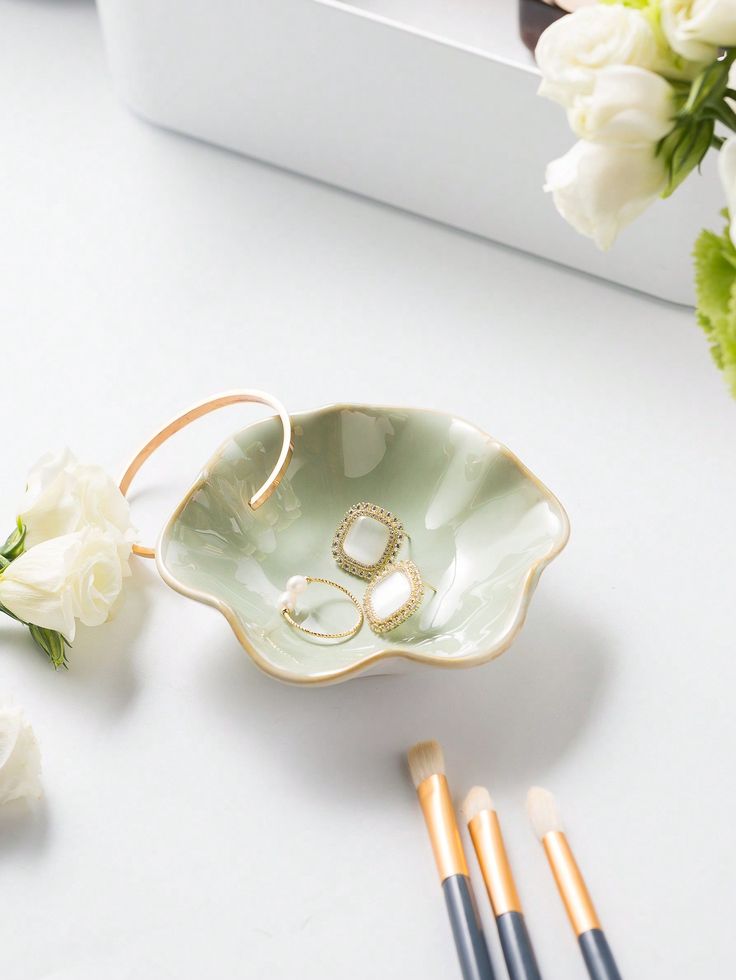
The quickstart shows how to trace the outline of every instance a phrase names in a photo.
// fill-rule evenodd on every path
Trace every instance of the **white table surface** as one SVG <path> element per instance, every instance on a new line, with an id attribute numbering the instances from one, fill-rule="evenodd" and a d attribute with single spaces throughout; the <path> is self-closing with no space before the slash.
<path id="1" fill-rule="evenodd" d="M 510 653 L 482 670 L 363 680 L 313 692 L 278 685 L 252 667 L 217 613 L 168 591 L 148 563 L 138 561 L 125 608 L 112 625 L 79 633 L 68 672 L 55 674 L 11 621 L 0 624 L 0 695 L 25 706 L 43 746 L 45 799 L 34 811 L 14 804 L 0 812 L 0 974 L 4 980 L 164 980 L 168 978 L 448 978 L 458 976 L 443 904 L 402 753 L 417 738 L 442 740 L 455 793 L 486 782 L 497 801 L 544 976 L 583 980 L 583 968 L 539 847 L 528 828 L 522 802 L 531 782 L 554 789 L 625 978 L 727 980 L 732 968 L 734 751 L 736 412 L 689 313 L 151 127 L 127 113 L 110 91 L 94 7 L 83 0 L 0 0 L 0 328 L 3 340 L 1 510 L 9 529 L 28 466 L 47 448 L 68 444 L 83 458 L 117 471 L 155 426 L 199 398 L 229 387 L 256 386 L 275 392 L 294 410 L 345 400 L 425 405 L 469 417 L 513 448 L 558 494 L 572 517 L 572 542 L 543 577 L 526 626 Z M 142 477 L 134 515 L 149 538 L 220 439 L 252 417 L 248 409 L 231 409 L 179 438 Z"/>

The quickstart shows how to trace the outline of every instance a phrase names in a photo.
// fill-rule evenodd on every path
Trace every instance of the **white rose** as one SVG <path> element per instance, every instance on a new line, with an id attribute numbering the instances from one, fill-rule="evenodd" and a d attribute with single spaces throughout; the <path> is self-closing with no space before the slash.
<path id="1" fill-rule="evenodd" d="M 81 505 L 76 492 L 76 482 L 73 472 L 77 462 L 67 449 L 57 454 L 46 454 L 32 467 L 28 475 L 26 491 L 19 512 L 27 526 L 26 546 L 30 547 L 50 538 L 65 534 L 77 529 L 81 520 Z"/>
<path id="2" fill-rule="evenodd" d="M 27 528 L 26 547 L 30 548 L 51 538 L 81 530 L 89 526 L 96 527 L 112 535 L 119 543 L 121 560 L 127 559 L 135 535 L 131 525 L 129 505 L 112 479 L 99 467 L 80 464 L 67 449 L 57 454 L 47 454 L 37 462 L 28 475 L 26 493 L 21 505 L 20 516 Z"/>
<path id="3" fill-rule="evenodd" d="M 593 239 L 600 249 L 607 249 L 612 244 L 620 230 L 636 218 L 656 197 L 664 187 L 666 177 L 664 165 L 655 155 L 655 146 L 609 145 L 580 141 L 564 156 L 550 163 L 547 168 L 545 190 L 551 192 L 558 211 L 577 231 Z"/>
<path id="4" fill-rule="evenodd" d="M 659 75 L 645 69 L 628 65 L 606 66 L 596 73 L 590 94 L 577 96 L 567 113 L 572 130 L 583 140 L 603 142 L 635 144 L 653 144 L 663 137 L 673 128 L 675 111 L 673 87 Z"/>
<path id="5" fill-rule="evenodd" d="M 719 151 L 718 158 L 719 173 L 726 197 L 731 222 L 730 237 L 736 247 L 736 137 L 730 137 Z"/>
<path id="6" fill-rule="evenodd" d="M 663 31 L 672 49 L 687 59 L 699 62 L 715 61 L 719 48 L 736 46 L 736 0 L 661 0 L 661 22 Z"/>
<path id="7" fill-rule="evenodd" d="M 0 602 L 22 621 L 58 631 L 70 641 L 74 639 L 77 619 L 89 626 L 99 625 L 109 618 L 121 594 L 123 578 L 129 571 L 126 563 L 120 561 L 118 543 L 112 535 L 97 528 L 87 529 L 53 538 L 34 546 L 12 562 L 0 576 Z"/>
<path id="8" fill-rule="evenodd" d="M 74 639 L 75 625 L 72 594 L 68 583 L 70 571 L 73 567 L 79 550 L 79 534 L 71 534 L 53 538 L 34 546 L 12 562 L 0 576 L 0 602 L 22 621 L 61 632 L 68 640 Z"/>
<path id="9" fill-rule="evenodd" d="M 41 797 L 40 773 L 41 768 L 39 747 L 32 728 L 18 708 L 0 707 L 0 805 L 24 797 Z"/>
<path id="10" fill-rule="evenodd" d="M 130 574 L 127 564 L 121 563 L 115 540 L 105 533 L 95 529 L 81 533 L 82 541 L 70 579 L 75 617 L 86 626 L 98 626 L 111 618 L 122 592 L 124 575 Z"/>
<path id="11" fill-rule="evenodd" d="M 619 5 L 597 5 L 582 8 L 556 21 L 541 35 L 535 54 L 542 78 L 538 93 L 567 107 L 571 106 L 577 96 L 589 94 L 593 90 L 595 75 L 600 69 L 610 65 L 635 65 L 648 69 L 656 68 L 659 56 L 657 40 L 649 23 L 639 11 Z"/>

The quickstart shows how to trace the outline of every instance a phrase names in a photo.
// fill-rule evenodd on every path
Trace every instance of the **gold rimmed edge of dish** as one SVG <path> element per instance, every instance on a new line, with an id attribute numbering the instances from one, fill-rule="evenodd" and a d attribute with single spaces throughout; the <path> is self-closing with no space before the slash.
<path id="1" fill-rule="evenodd" d="M 303 415 L 315 416 L 343 411 L 386 412 L 419 412 L 440 416 L 469 426 L 490 442 L 498 452 L 515 465 L 549 502 L 558 507 L 561 524 L 561 530 L 549 551 L 530 566 L 524 579 L 519 607 L 512 626 L 504 637 L 488 649 L 469 655 L 452 659 L 444 659 L 403 648 L 388 647 L 370 654 L 353 664 L 327 671 L 315 676 L 300 676 L 275 665 L 260 653 L 250 640 L 234 610 L 217 597 L 186 585 L 173 576 L 163 563 L 162 544 L 165 536 L 194 495 L 201 489 L 233 438 L 229 436 L 210 458 L 161 530 L 156 545 L 156 567 L 161 577 L 170 588 L 184 596 L 217 609 L 229 624 L 239 642 L 256 665 L 267 674 L 285 683 L 308 687 L 328 686 L 358 676 L 383 661 L 401 660 L 443 669 L 463 669 L 478 666 L 492 661 L 509 649 L 524 625 L 535 586 L 544 569 L 558 556 L 568 543 L 570 535 L 570 521 L 565 509 L 557 497 L 509 448 L 473 423 L 463 418 L 434 409 L 343 403 L 337 403 L 310 410 L 289 413 L 291 417 Z M 250 423 L 235 434 L 241 434 L 276 415 Z"/>

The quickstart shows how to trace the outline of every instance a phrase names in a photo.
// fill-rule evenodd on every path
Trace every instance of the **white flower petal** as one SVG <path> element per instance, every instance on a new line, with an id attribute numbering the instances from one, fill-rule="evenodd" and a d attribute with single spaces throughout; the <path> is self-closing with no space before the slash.
<path id="1" fill-rule="evenodd" d="M 68 472 L 60 472 L 38 494 L 31 505 L 25 500 L 21 508 L 20 516 L 27 529 L 26 546 L 30 548 L 51 538 L 71 533 L 78 528 L 81 518 L 81 505 L 77 495 L 73 478 Z"/>
<path id="2" fill-rule="evenodd" d="M 56 593 L 63 587 L 75 562 L 81 546 L 81 539 L 77 533 L 53 538 L 29 549 L 12 562 L 0 577 L 0 583 L 13 582 L 51 593 Z"/>
<path id="3" fill-rule="evenodd" d="M 572 129 L 581 139 L 600 142 L 653 145 L 673 128 L 675 111 L 674 88 L 658 74 L 635 66 L 607 66 L 596 73 L 591 94 L 578 96 L 568 111 L 568 117 Z"/>
<path id="4" fill-rule="evenodd" d="M 32 468 L 20 516 L 27 526 L 26 551 L 0 575 L 0 601 L 14 614 L 25 622 L 59 631 L 70 641 L 74 638 L 77 618 L 86 625 L 98 625 L 106 621 L 119 603 L 123 579 L 130 575 L 129 560 L 135 533 L 131 525 L 129 504 L 113 480 L 99 467 L 80 464 L 68 450 L 44 457 Z"/>
<path id="5" fill-rule="evenodd" d="M 11 709 L 0 707 L 0 772 L 5 767 L 11 756 L 22 724 L 20 713 Z"/>
<path id="6" fill-rule="evenodd" d="M 95 529 L 89 529 L 84 536 L 83 546 L 78 556 L 73 587 L 74 615 L 86 626 L 97 626 L 107 621 L 122 591 L 123 572 L 115 540 L 110 535 Z"/>
<path id="7" fill-rule="evenodd" d="M 61 473 L 69 469 L 73 469 L 77 464 L 76 458 L 67 447 L 55 453 L 53 452 L 46 453 L 32 466 L 27 478 L 27 500 L 31 504 L 49 484 Z"/>
<path id="8" fill-rule="evenodd" d="M 70 579 L 77 564 L 82 545 L 81 538 L 77 533 L 49 540 L 31 548 L 10 564 L 0 576 L 0 602 L 19 618 L 25 622 L 61 632 L 70 641 L 75 637 L 75 623 Z"/>
<path id="9" fill-rule="evenodd" d="M 535 54 L 542 77 L 539 93 L 567 107 L 571 106 L 576 97 L 589 94 L 593 89 L 596 73 L 608 65 L 635 65 L 641 68 L 654 69 L 659 61 L 659 51 L 655 35 L 649 23 L 640 12 L 617 4 L 608 6 L 599 4 L 581 9 L 556 21 L 541 35 Z"/>
<path id="10" fill-rule="evenodd" d="M 619 232 L 651 204 L 664 187 L 666 175 L 662 163 L 655 155 L 655 146 L 617 146 L 580 141 L 565 155 L 549 164 L 547 168 L 545 190 L 551 192 L 556 206 L 562 216 L 579 232 L 593 239 L 600 249 L 607 249 L 612 244 Z"/>
<path id="11" fill-rule="evenodd" d="M 0 711 L 0 805 L 24 797 L 40 797 L 41 793 L 40 775 L 41 771 L 40 753 L 36 737 L 30 724 L 24 719 L 20 710 L 15 708 L 3 707 Z"/>
<path id="12" fill-rule="evenodd" d="M 0 602 L 16 616 L 24 622 L 59 632 L 71 642 L 75 638 L 76 628 L 74 616 L 72 598 L 69 592 L 65 591 L 59 594 L 45 593 L 23 584 L 0 579 Z"/>
<path id="13" fill-rule="evenodd" d="M 51 538 L 75 532 L 91 526 L 108 532 L 118 539 L 121 547 L 121 561 L 129 557 L 130 546 L 136 538 L 131 524 L 129 504 L 115 483 L 101 467 L 80 464 L 67 449 L 60 453 L 43 457 L 32 469 L 29 475 L 26 493 L 19 514 L 27 528 L 27 547 L 32 547 Z"/>
<path id="14" fill-rule="evenodd" d="M 688 60 L 705 63 L 716 59 L 719 48 L 736 46 L 736 0 L 661 0 L 661 22 L 664 33 L 673 50 Z"/>

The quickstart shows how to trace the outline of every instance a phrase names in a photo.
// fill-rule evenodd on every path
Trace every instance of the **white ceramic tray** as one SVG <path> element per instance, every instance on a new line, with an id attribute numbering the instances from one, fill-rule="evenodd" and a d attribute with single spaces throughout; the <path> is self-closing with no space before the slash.
<path id="1" fill-rule="evenodd" d="M 621 237 L 611 252 L 603 254 L 565 225 L 541 190 L 545 165 L 574 142 L 561 109 L 535 96 L 538 76 L 516 32 L 516 0 L 357 0 L 353 5 L 321 0 L 98 0 L 115 85 L 122 99 L 136 112 L 156 123 L 675 302 L 692 303 L 690 254 L 695 236 L 704 224 L 715 226 L 723 203 L 712 163 L 707 164 L 704 177 L 693 176 L 672 200 L 655 206 Z"/>

